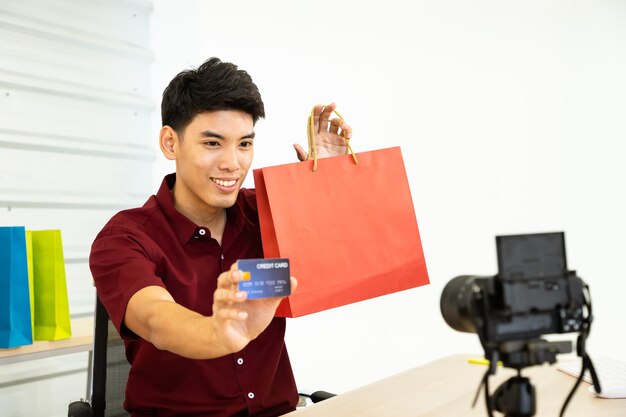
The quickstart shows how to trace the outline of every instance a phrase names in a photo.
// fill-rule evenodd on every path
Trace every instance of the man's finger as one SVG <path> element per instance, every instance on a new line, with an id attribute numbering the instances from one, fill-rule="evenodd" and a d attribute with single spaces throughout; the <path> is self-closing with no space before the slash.
<path id="1" fill-rule="evenodd" d="M 218 288 L 214 294 L 214 302 L 221 303 L 234 303 L 232 302 L 239 303 L 245 301 L 247 297 L 246 291 L 234 291 L 227 289 L 222 288 Z"/>
<path id="2" fill-rule="evenodd" d="M 233 308 L 223 308 L 218 310 L 215 314 L 219 319 L 226 320 L 245 320 L 249 314 L 245 311 Z"/>
<path id="3" fill-rule="evenodd" d="M 300 161 L 304 161 L 307 160 L 308 156 L 308 153 L 298 144 L 293 144 L 294 148 L 296 151 L 298 160 Z"/>
<path id="4" fill-rule="evenodd" d="M 339 128 L 341 124 L 341 119 L 335 118 L 333 119 L 331 119 L 330 122 L 329 132 L 336 135 L 337 133 L 338 135 Z"/>
<path id="5" fill-rule="evenodd" d="M 236 286 L 238 282 L 242 280 L 243 274 L 241 270 L 230 268 L 232 269 L 221 274 L 218 278 L 218 288 L 231 289 Z"/>
<path id="6" fill-rule="evenodd" d="M 324 107 L 321 105 L 316 105 L 315 107 L 314 105 L 314 110 L 313 115 L 315 132 L 318 133 L 319 131 L 320 116 Z"/>
<path id="7" fill-rule="evenodd" d="M 342 121 L 342 123 L 340 126 L 340 127 L 342 131 L 342 135 L 347 139 L 351 139 L 352 137 L 352 128 L 344 121 Z"/>
<path id="8" fill-rule="evenodd" d="M 323 132 L 328 130 L 330 117 L 333 111 L 336 106 L 334 103 L 332 103 L 322 109 L 319 119 L 319 127 L 318 132 Z"/>

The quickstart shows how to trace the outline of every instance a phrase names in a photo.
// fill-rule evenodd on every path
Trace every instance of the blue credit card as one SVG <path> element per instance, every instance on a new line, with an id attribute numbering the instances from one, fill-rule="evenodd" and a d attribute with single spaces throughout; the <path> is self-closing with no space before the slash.
<path id="1" fill-rule="evenodd" d="M 243 272 L 244 276 L 243 280 L 238 283 L 238 290 L 247 292 L 247 299 L 253 299 L 273 297 L 283 297 L 291 295 L 290 274 L 289 259 L 283 258 L 275 258 L 271 259 L 241 259 L 237 261 L 237 268 Z"/>

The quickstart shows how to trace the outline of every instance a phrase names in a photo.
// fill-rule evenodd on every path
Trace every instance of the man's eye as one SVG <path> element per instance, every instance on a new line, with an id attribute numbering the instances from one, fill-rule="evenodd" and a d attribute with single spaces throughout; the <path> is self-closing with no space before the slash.
<path id="1" fill-rule="evenodd" d="M 217 141 L 209 141 L 205 142 L 205 146 L 206 145 L 213 147 L 219 146 L 219 142 Z"/>
<path id="2" fill-rule="evenodd" d="M 240 146 L 246 148 L 251 147 L 253 146 L 253 142 L 251 141 L 244 141 L 240 143 Z"/>

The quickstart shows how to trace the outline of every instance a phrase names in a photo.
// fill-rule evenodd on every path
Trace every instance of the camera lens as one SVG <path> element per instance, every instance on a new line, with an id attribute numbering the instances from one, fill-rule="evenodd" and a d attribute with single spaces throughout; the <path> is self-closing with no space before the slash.
<path id="1" fill-rule="evenodd" d="M 440 303 L 440 307 L 443 318 L 450 327 L 458 331 L 473 333 L 477 332 L 476 328 L 472 319 L 474 317 L 473 306 L 473 299 L 475 295 L 474 287 L 477 276 L 458 276 L 447 283 L 442 292 Z"/>

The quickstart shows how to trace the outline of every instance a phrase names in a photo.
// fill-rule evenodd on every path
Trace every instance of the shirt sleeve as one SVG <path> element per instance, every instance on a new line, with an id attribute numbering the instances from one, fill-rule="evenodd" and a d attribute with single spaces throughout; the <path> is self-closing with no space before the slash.
<path id="1" fill-rule="evenodd" d="M 139 337 L 124 325 L 124 316 L 129 300 L 138 290 L 150 286 L 160 286 L 165 288 L 163 281 L 156 273 L 156 266 L 152 241 L 143 233 L 131 228 L 121 227 L 110 227 L 104 229 L 96 238 L 92 246 L 89 263 L 94 281 L 99 297 L 106 309 L 112 322 L 122 337 L 126 339 L 134 339 Z"/>

